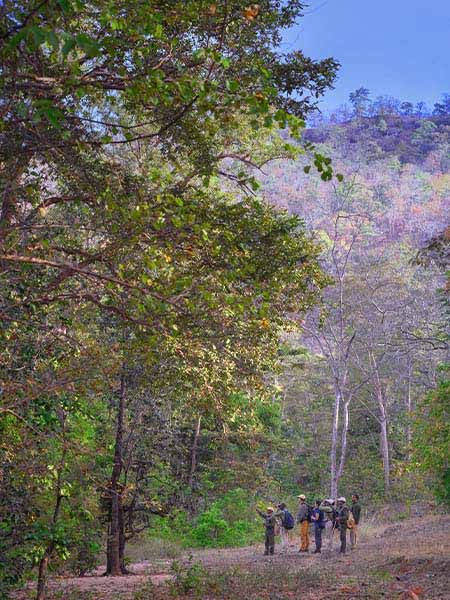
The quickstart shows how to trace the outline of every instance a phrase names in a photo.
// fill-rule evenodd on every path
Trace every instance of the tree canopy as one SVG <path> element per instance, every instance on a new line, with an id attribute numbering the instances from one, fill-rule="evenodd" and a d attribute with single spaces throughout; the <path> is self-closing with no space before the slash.
<path id="1" fill-rule="evenodd" d="M 0 10 L 1 101 L 0 168 L 1 403 L 2 536 L 0 543 L 2 578 L 6 586 L 16 583 L 34 566 L 39 566 L 37 599 L 45 598 L 48 566 L 71 556 L 82 573 L 98 553 L 102 525 L 106 528 L 108 573 L 125 572 L 125 542 L 149 522 L 150 515 L 168 515 L 176 506 L 187 506 L 186 490 L 195 491 L 198 435 L 189 436 L 203 425 L 215 436 L 217 451 L 235 422 L 250 422 L 236 431 L 238 444 L 261 427 L 256 408 L 267 396 L 264 380 L 277 361 L 278 336 L 292 314 L 300 314 L 315 302 L 327 280 L 317 262 L 320 250 L 300 219 L 278 212 L 256 197 L 258 185 L 253 172 L 274 157 L 295 156 L 302 148 L 281 138 L 280 128 L 299 141 L 304 120 L 323 91 L 332 84 L 338 64 L 332 58 L 316 62 L 299 52 L 279 53 L 280 33 L 302 15 L 302 2 L 270 0 L 244 7 L 241 2 L 70 1 L 56 0 L 27 2 L 5 1 Z M 308 144 L 304 145 L 324 179 L 332 178 L 331 162 Z"/>

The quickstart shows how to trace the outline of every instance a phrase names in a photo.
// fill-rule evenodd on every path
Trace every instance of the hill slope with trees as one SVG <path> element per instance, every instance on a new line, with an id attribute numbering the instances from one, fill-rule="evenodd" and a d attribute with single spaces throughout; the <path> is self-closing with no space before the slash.
<path id="1" fill-rule="evenodd" d="M 417 475 L 416 466 L 421 463 L 423 449 L 418 432 L 419 454 L 414 454 L 414 434 L 418 407 L 443 376 L 440 369 L 448 360 L 448 316 L 445 311 L 445 255 L 425 262 L 416 258 L 434 237 L 447 230 L 450 214 L 450 115 L 441 107 L 432 115 L 404 114 L 404 103 L 383 98 L 371 104 L 366 98 L 363 110 L 357 101 L 326 118 L 315 118 L 313 127 L 305 132 L 306 139 L 316 144 L 320 152 L 332 159 L 334 169 L 344 177 L 330 186 L 311 170 L 307 158 L 270 165 L 261 179 L 269 202 L 303 218 L 322 245 L 322 266 L 335 282 L 323 291 L 323 305 L 314 310 L 301 324 L 302 333 L 288 336 L 284 372 L 279 381 L 283 405 L 285 435 L 291 444 L 288 453 L 278 456 L 274 469 L 285 469 L 290 485 L 325 490 L 331 484 L 331 489 L 357 490 L 373 500 L 405 495 L 410 499 L 423 497 L 434 484 Z M 449 449 L 448 435 L 441 450 Z M 293 452 L 295 467 L 288 464 Z"/>

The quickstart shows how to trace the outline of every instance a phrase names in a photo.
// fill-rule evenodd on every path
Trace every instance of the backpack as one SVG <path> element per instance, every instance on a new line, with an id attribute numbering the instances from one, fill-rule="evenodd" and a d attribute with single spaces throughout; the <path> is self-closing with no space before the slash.
<path id="1" fill-rule="evenodd" d="M 284 511 L 284 516 L 283 525 L 286 530 L 290 530 L 294 528 L 294 518 L 292 514 L 286 509 Z"/>
<path id="2" fill-rule="evenodd" d="M 320 508 L 314 507 L 312 510 L 312 517 L 314 517 L 314 526 L 324 530 L 325 526 L 325 512 Z"/>
<path id="3" fill-rule="evenodd" d="M 306 519 L 310 524 L 312 521 L 312 508 L 308 503 L 307 506 L 307 510 Z"/>
<path id="4" fill-rule="evenodd" d="M 325 512 L 321 509 L 319 507 L 319 519 L 318 524 L 321 529 L 324 529 L 325 527 Z"/>
<path id="5" fill-rule="evenodd" d="M 355 527 L 355 520 L 352 512 L 350 510 L 349 512 L 349 516 L 347 522 L 347 528 L 352 529 Z"/>

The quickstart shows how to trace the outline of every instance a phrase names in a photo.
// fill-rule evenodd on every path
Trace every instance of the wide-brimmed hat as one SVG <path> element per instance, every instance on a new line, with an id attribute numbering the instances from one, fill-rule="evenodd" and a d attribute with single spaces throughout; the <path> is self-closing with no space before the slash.
<path id="1" fill-rule="evenodd" d="M 270 506 L 266 508 L 267 512 L 271 511 L 272 512 L 274 511 L 273 507 Z"/>
<path id="2" fill-rule="evenodd" d="M 302 500 L 306 500 L 306 496 L 304 494 L 300 494 L 299 496 L 298 494 L 298 498 Z"/>
<path id="3" fill-rule="evenodd" d="M 342 502 L 344 503 L 346 502 L 346 498 L 342 496 L 343 497 L 340 497 L 338 498 L 338 502 Z"/>

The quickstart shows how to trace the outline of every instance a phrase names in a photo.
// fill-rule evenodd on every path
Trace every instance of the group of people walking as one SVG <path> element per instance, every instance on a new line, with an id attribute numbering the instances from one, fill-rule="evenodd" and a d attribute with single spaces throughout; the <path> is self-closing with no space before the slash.
<path id="1" fill-rule="evenodd" d="M 358 528 L 361 516 L 361 507 L 358 494 L 354 493 L 351 505 L 347 506 L 346 498 L 342 496 L 335 501 L 332 499 L 316 500 L 313 507 L 308 503 L 304 494 L 298 495 L 299 505 L 296 520 L 299 529 L 300 539 L 300 545 L 299 552 L 308 554 L 310 545 L 310 528 L 312 522 L 314 529 L 315 549 L 313 553 L 321 553 L 323 536 L 328 549 L 332 548 L 334 532 L 339 530 L 340 546 L 340 553 L 345 554 L 347 550 L 347 529 L 350 533 L 350 543 L 352 551 L 356 546 L 358 535 Z M 286 552 L 290 544 L 291 533 L 295 528 L 295 522 L 294 518 L 287 508 L 285 503 L 279 503 L 275 509 L 269 505 L 264 513 L 256 508 L 258 514 L 264 519 L 265 529 L 265 555 L 273 555 L 275 547 L 275 534 L 280 531 L 282 552 Z"/>

